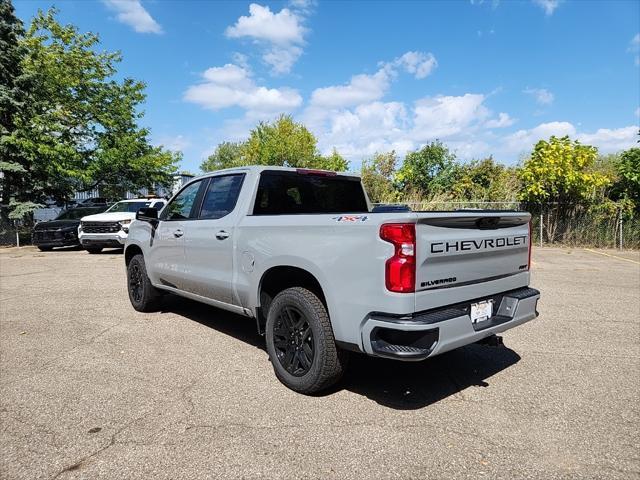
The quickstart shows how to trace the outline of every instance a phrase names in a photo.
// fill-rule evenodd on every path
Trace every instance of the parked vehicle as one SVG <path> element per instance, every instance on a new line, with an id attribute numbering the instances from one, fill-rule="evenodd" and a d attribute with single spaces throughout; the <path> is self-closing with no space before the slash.
<path id="1" fill-rule="evenodd" d="M 136 213 L 139 209 L 152 207 L 159 210 L 166 204 L 166 200 L 153 197 L 125 200 L 119 201 L 102 213 L 83 217 L 78 232 L 78 236 L 82 247 L 92 254 L 101 252 L 103 248 L 123 248 L 129 231 L 129 224 L 135 219 Z"/>
<path id="2" fill-rule="evenodd" d="M 42 251 L 49 251 L 56 247 L 79 246 L 78 229 L 82 217 L 103 212 L 107 208 L 105 207 L 95 207 L 73 208 L 63 211 L 53 220 L 40 222 L 36 224 L 32 232 L 32 244 Z"/>
<path id="3" fill-rule="evenodd" d="M 374 213 L 358 176 L 321 171 L 267 167 L 246 167 L 219 171 L 193 180 L 181 189 L 161 212 L 153 208 L 141 209 L 131 226 L 125 249 L 129 298 L 136 311 L 157 310 L 163 292 L 169 292 L 254 318 L 259 332 L 266 334 L 266 346 L 276 375 L 288 388 L 305 393 L 317 392 L 338 380 L 345 368 L 348 350 L 406 361 L 421 360 L 492 336 L 535 318 L 539 292 L 529 287 L 531 242 L 529 213 L 513 211 L 486 211 L 414 212 L 401 209 Z"/>
<path id="4" fill-rule="evenodd" d="M 91 197 L 86 199 L 85 199 L 78 202 L 78 206 L 98 206 L 105 205 L 105 206 L 111 203 L 106 197 Z"/>

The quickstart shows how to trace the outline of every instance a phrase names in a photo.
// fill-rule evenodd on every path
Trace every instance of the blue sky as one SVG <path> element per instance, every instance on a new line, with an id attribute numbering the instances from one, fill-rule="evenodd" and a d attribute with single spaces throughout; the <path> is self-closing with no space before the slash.
<path id="1" fill-rule="evenodd" d="M 184 153 L 182 168 L 197 172 L 201 161 L 222 141 L 243 139 L 258 121 L 272 119 L 285 112 L 307 125 L 318 138 L 320 151 L 329 152 L 333 147 L 350 160 L 352 169 L 359 170 L 360 162 L 377 151 L 395 150 L 401 155 L 437 138 L 443 141 L 464 160 L 491 155 L 508 165 L 517 162 L 539 138 L 565 134 L 599 147 L 602 152 L 613 152 L 636 145 L 640 110 L 640 1 L 487 0 L 455 1 L 324 1 L 293 0 L 278 2 L 136 0 L 14 1 L 17 12 L 26 24 L 37 10 L 56 5 L 62 22 L 75 24 L 83 31 L 99 32 L 104 49 L 123 52 L 119 75 L 146 81 L 148 95 L 143 123 L 151 129 L 153 142 Z"/>

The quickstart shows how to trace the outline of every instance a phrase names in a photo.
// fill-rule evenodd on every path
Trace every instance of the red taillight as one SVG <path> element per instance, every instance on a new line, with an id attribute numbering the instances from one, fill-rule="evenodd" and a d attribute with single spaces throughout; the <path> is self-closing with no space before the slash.
<path id="1" fill-rule="evenodd" d="M 385 279 L 386 287 L 389 291 L 403 293 L 411 293 L 415 291 L 416 268 L 415 254 L 416 252 L 416 243 L 415 224 L 404 224 L 383 224 L 380 229 L 380 238 L 393 244 L 395 249 L 392 257 L 386 261 L 385 270 Z"/>
<path id="2" fill-rule="evenodd" d="M 530 219 L 528 226 L 529 230 L 529 234 L 528 255 L 528 262 L 527 269 L 529 270 L 531 269 L 531 265 L 532 245 L 532 224 Z"/>

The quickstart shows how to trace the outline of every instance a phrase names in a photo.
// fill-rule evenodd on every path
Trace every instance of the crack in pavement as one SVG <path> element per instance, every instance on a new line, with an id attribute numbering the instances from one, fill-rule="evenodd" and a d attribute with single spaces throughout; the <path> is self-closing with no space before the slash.
<path id="1" fill-rule="evenodd" d="M 106 328 L 78 344 L 40 365 L 33 367 L 34 371 L 29 374 L 28 375 L 16 378 L 3 385 L 4 389 L 18 382 L 32 379 L 34 377 L 53 364 L 64 358 L 75 350 L 83 346 L 89 345 L 98 338 L 109 331 L 125 323 L 124 321 L 118 323 Z"/>
<path id="2" fill-rule="evenodd" d="M 65 473 L 78 470 L 90 460 L 96 457 L 115 445 L 121 445 L 136 444 L 147 445 L 151 444 L 150 440 L 157 436 L 160 431 L 157 432 L 148 439 L 142 442 L 136 441 L 129 441 L 117 442 L 117 436 L 136 423 L 150 416 L 157 411 L 163 411 L 173 406 L 164 399 L 160 405 L 154 404 L 150 409 L 139 416 L 127 422 L 120 428 L 112 434 L 108 443 L 100 448 L 69 465 L 55 474 L 50 480 L 54 480 Z M 189 384 L 181 388 L 177 399 L 184 399 L 187 392 L 197 384 L 197 379 L 191 381 Z M 192 404 L 192 401 L 186 401 Z"/>

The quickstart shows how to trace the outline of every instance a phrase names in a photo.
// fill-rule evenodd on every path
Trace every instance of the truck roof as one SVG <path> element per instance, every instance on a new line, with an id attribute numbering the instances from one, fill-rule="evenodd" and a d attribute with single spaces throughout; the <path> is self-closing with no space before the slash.
<path id="1" fill-rule="evenodd" d="M 194 178 L 201 178 L 209 176 L 216 175 L 223 173 L 246 172 L 254 172 L 259 173 L 263 171 L 277 171 L 294 172 L 301 170 L 324 172 L 329 172 L 329 170 L 306 168 L 298 168 L 263 165 L 251 165 L 249 166 L 235 167 L 207 172 Z M 334 172 L 339 175 L 360 178 L 358 174 L 351 172 Z"/>

